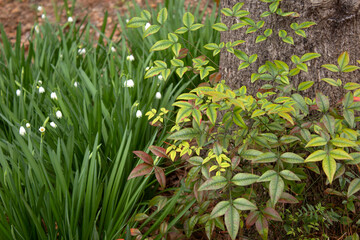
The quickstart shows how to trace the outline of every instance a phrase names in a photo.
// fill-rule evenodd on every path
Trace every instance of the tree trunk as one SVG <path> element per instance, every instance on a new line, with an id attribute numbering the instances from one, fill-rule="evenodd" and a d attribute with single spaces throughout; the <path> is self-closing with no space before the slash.
<path id="1" fill-rule="evenodd" d="M 349 81 L 358 82 L 358 71 L 350 73 L 343 73 L 339 75 L 320 67 L 324 64 L 337 64 L 337 58 L 342 52 L 347 51 L 350 56 L 350 64 L 356 65 L 356 60 L 360 58 L 360 49 L 359 45 L 360 41 L 360 0 L 285 0 L 281 2 L 279 7 L 285 12 L 296 12 L 300 14 L 299 18 L 285 17 L 273 14 L 267 17 L 260 19 L 260 14 L 265 11 L 269 11 L 269 4 L 256 0 L 221 0 L 221 8 L 232 8 L 236 3 L 241 2 L 245 3 L 242 9 L 250 12 L 249 17 L 253 18 L 256 22 L 260 20 L 264 20 L 266 25 L 255 33 L 245 34 L 246 26 L 237 30 L 222 32 L 221 41 L 226 42 L 240 40 L 244 40 L 247 42 L 235 47 L 250 55 L 256 53 L 258 57 L 257 61 L 249 67 L 238 71 L 238 67 L 241 62 L 235 55 L 223 50 L 221 53 L 220 64 L 220 71 L 223 77 L 232 88 L 238 88 L 244 85 L 248 88 L 248 92 L 255 93 L 264 82 L 259 80 L 252 84 L 250 80 L 251 73 L 257 72 L 259 66 L 263 65 L 267 61 L 280 60 L 285 62 L 289 65 L 290 69 L 295 67 L 291 62 L 290 57 L 295 54 L 300 57 L 304 54 L 310 52 L 315 52 L 322 55 L 320 58 L 309 61 L 312 65 L 308 65 L 309 69 L 308 73 L 301 71 L 300 74 L 289 79 L 295 88 L 300 82 L 313 80 L 315 83 L 313 87 L 305 91 L 306 95 L 313 97 L 315 96 L 315 91 L 320 91 L 329 96 L 332 102 L 337 101 L 344 95 L 344 91 L 341 87 L 336 89 L 320 79 L 322 78 L 332 78 L 336 79 L 340 78 L 344 84 Z M 318 24 L 305 30 L 307 38 L 296 35 L 290 27 L 291 22 L 301 23 L 307 21 L 312 21 Z M 294 37 L 295 46 L 282 42 L 277 32 L 282 29 L 286 30 L 290 36 Z M 259 43 L 255 43 L 255 38 L 269 28 L 273 29 L 273 34 L 266 40 Z M 229 27 L 240 20 L 222 15 L 222 22 Z"/>

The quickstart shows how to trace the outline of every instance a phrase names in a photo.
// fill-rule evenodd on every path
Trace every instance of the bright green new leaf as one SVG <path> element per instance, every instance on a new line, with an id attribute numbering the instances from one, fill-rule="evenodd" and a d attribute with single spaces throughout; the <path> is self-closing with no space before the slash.
<path id="1" fill-rule="evenodd" d="M 328 179 L 330 183 L 331 184 L 333 180 L 336 170 L 336 162 L 332 156 L 326 155 L 322 162 L 322 166 L 325 173 L 326 174 Z"/>
<path id="2" fill-rule="evenodd" d="M 335 80 L 331 78 L 322 78 L 321 80 L 326 82 L 331 85 L 337 87 L 339 86 L 336 80 Z"/>
<path id="3" fill-rule="evenodd" d="M 298 91 L 303 91 L 311 87 L 314 83 L 313 81 L 304 81 L 306 82 L 301 82 L 298 86 Z"/>
<path id="4" fill-rule="evenodd" d="M 184 26 L 187 26 L 185 27 L 190 28 L 191 26 L 194 22 L 194 18 L 193 14 L 189 13 L 191 12 L 186 12 L 183 16 L 183 22 Z"/>
<path id="5" fill-rule="evenodd" d="M 183 68 L 178 68 L 177 67 L 176 72 L 181 79 L 187 70 L 188 72 L 188 68 L 186 67 L 181 67 Z"/>
<path id="6" fill-rule="evenodd" d="M 176 43 L 178 40 L 178 36 L 176 34 L 172 33 L 168 33 L 168 38 L 171 42 Z"/>
<path id="7" fill-rule="evenodd" d="M 227 31 L 228 29 L 228 27 L 223 23 L 217 23 L 213 25 L 212 28 L 217 31 Z"/>
<path id="8" fill-rule="evenodd" d="M 153 67 L 149 69 L 146 73 L 144 78 L 147 79 L 145 78 L 149 78 L 157 75 L 165 68 L 159 67 Z"/>
<path id="9" fill-rule="evenodd" d="M 303 55 L 300 60 L 302 61 L 300 62 L 305 62 L 311 60 L 315 58 L 317 58 L 321 56 L 321 54 L 315 53 L 307 53 Z"/>
<path id="10" fill-rule="evenodd" d="M 179 57 L 179 55 L 181 48 L 181 44 L 179 43 L 175 43 L 172 47 L 172 51 L 176 57 Z"/>
<path id="11" fill-rule="evenodd" d="M 177 67 L 183 67 L 184 66 L 184 62 L 182 60 L 178 59 L 173 59 L 170 61 L 172 66 Z"/>
<path id="12" fill-rule="evenodd" d="M 348 53 L 346 51 L 344 52 L 339 56 L 337 60 L 340 70 L 341 72 L 344 68 L 344 67 L 348 65 L 350 60 Z"/>
<path id="13" fill-rule="evenodd" d="M 199 29 L 205 25 L 201 24 L 198 23 L 196 24 L 191 25 L 190 30 L 191 31 L 195 31 Z"/>
<path id="14" fill-rule="evenodd" d="M 345 66 L 344 68 L 342 68 L 341 72 L 352 72 L 357 70 L 360 69 L 360 67 L 353 65 L 349 65 Z"/>
<path id="15" fill-rule="evenodd" d="M 349 187 L 348 188 L 347 197 L 349 197 L 353 195 L 360 190 L 360 178 L 355 178 L 357 179 L 353 179 L 350 183 Z"/>
<path id="16" fill-rule="evenodd" d="M 316 23 L 315 22 L 311 22 L 307 21 L 309 22 L 304 22 L 299 25 L 300 28 L 308 28 L 314 25 L 316 25 Z"/>
<path id="17" fill-rule="evenodd" d="M 306 64 L 304 63 L 300 63 L 296 65 L 297 68 L 303 71 L 308 72 L 308 68 Z"/>
<path id="18" fill-rule="evenodd" d="M 258 180 L 259 176 L 255 175 L 256 174 L 244 173 L 238 173 L 232 178 L 231 182 L 238 186 L 247 186 L 252 184 Z"/>
<path id="19" fill-rule="evenodd" d="M 148 20 L 138 17 L 135 17 L 131 18 L 127 24 L 127 27 L 132 28 L 136 28 L 140 27 L 145 26 L 145 25 L 148 21 Z"/>
<path id="20" fill-rule="evenodd" d="M 350 83 L 346 83 L 344 86 L 344 89 L 347 90 L 353 90 L 358 89 L 360 88 L 360 84 L 352 82 L 348 82 Z"/>
<path id="21" fill-rule="evenodd" d="M 341 147 L 357 147 L 358 145 L 354 142 L 348 139 L 340 137 L 338 137 L 336 138 L 331 140 L 331 142 L 334 146 Z"/>
<path id="22" fill-rule="evenodd" d="M 228 201 L 220 201 L 213 209 L 210 215 L 210 218 L 214 218 L 219 217 L 225 214 L 227 210 L 228 210 L 230 206 L 230 202 Z"/>
<path id="23" fill-rule="evenodd" d="M 152 25 L 146 29 L 143 34 L 143 38 L 145 38 L 151 35 L 156 33 L 160 30 L 160 26 L 156 25 Z"/>
<path id="24" fill-rule="evenodd" d="M 180 108 L 178 111 L 176 118 L 176 123 L 180 123 L 182 121 L 192 113 L 192 109 L 194 108 L 190 107 L 192 108 L 187 108 L 183 107 L 185 108 Z"/>
<path id="25" fill-rule="evenodd" d="M 211 190 L 215 190 L 220 189 L 225 187 L 228 182 L 226 178 L 222 176 L 213 176 L 213 177 L 204 182 L 199 188 L 198 190 L 200 191 Z"/>
<path id="26" fill-rule="evenodd" d="M 258 35 L 255 42 L 257 42 L 255 43 L 261 42 L 267 39 L 267 37 L 263 35 Z"/>
<path id="27" fill-rule="evenodd" d="M 316 151 L 311 154 L 305 159 L 305 163 L 310 162 L 322 161 L 325 157 L 326 156 L 326 152 L 323 150 L 318 150 Z"/>
<path id="28" fill-rule="evenodd" d="M 282 41 L 286 43 L 294 45 L 294 42 L 293 37 L 289 36 L 282 38 Z"/>
<path id="29" fill-rule="evenodd" d="M 221 13 L 225 15 L 226 16 L 232 16 L 233 15 L 233 11 L 231 9 L 227 8 L 223 8 L 221 11 Z"/>
<path id="30" fill-rule="evenodd" d="M 348 153 L 341 149 L 334 149 L 330 151 L 330 156 L 334 158 L 334 159 L 343 160 L 353 160 L 352 156 L 348 154 Z"/>
<path id="31" fill-rule="evenodd" d="M 183 34 L 187 32 L 188 30 L 188 28 L 184 27 L 180 27 L 179 29 L 175 30 L 175 33 L 179 34 Z"/>
<path id="32" fill-rule="evenodd" d="M 172 46 L 173 44 L 173 42 L 169 40 L 161 40 L 159 41 L 158 41 L 151 47 L 150 52 L 153 51 L 157 51 L 164 50 Z"/>
<path id="33" fill-rule="evenodd" d="M 333 64 L 325 64 L 320 67 L 323 67 L 333 72 L 339 72 L 339 70 L 337 66 Z"/>
<path id="34" fill-rule="evenodd" d="M 159 12 L 157 16 L 157 20 L 161 25 L 165 23 L 167 19 L 168 15 L 167 9 L 166 8 L 162 8 Z"/>
<path id="35" fill-rule="evenodd" d="M 212 103 L 207 109 L 206 111 L 206 115 L 207 115 L 210 121 L 214 126 L 217 118 L 217 113 L 216 109 L 220 107 L 218 106 L 220 105 Z"/>
<path id="36" fill-rule="evenodd" d="M 312 147 L 323 146 L 327 144 L 327 143 L 326 139 L 325 139 L 321 137 L 316 137 L 312 139 L 307 143 L 308 144 L 304 147 Z"/>
<path id="37" fill-rule="evenodd" d="M 257 210 L 257 206 L 255 204 L 244 198 L 238 198 L 233 201 L 233 206 L 237 209 L 241 211 L 252 210 Z"/>
<path id="38" fill-rule="evenodd" d="M 233 24 L 230 28 L 231 31 L 236 30 L 245 26 L 249 24 L 242 22 L 237 23 Z"/>

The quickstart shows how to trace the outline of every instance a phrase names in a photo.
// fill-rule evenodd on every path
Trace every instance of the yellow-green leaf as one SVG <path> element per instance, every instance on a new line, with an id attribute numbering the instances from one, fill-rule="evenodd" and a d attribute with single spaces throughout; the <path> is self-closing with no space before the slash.
<path id="1" fill-rule="evenodd" d="M 348 139 L 340 137 L 338 137 L 336 138 L 331 140 L 331 142 L 334 146 L 341 147 L 354 147 L 359 146 L 356 143 Z"/>
<path id="2" fill-rule="evenodd" d="M 341 149 L 334 149 L 330 151 L 330 156 L 334 158 L 334 159 L 345 160 L 353 160 L 353 159 L 348 153 Z"/>
<path id="3" fill-rule="evenodd" d="M 326 139 L 325 139 L 321 137 L 316 137 L 312 139 L 307 143 L 308 144 L 304 147 L 310 147 L 323 146 L 327 144 L 327 143 Z"/>
<path id="4" fill-rule="evenodd" d="M 321 161 L 325 158 L 326 154 L 327 153 L 323 150 L 318 150 L 308 156 L 305 160 L 305 162 L 312 162 Z"/>
<path id="5" fill-rule="evenodd" d="M 336 170 L 336 162 L 332 156 L 326 155 L 322 162 L 322 166 L 325 173 L 326 174 L 328 179 L 330 183 L 331 184 L 333 180 Z"/>
<path id="6" fill-rule="evenodd" d="M 159 41 L 158 41 L 151 47 L 150 52 L 153 51 L 159 51 L 164 50 L 172 46 L 173 44 L 173 42 L 169 40 L 161 40 Z"/>
<path id="7" fill-rule="evenodd" d="M 168 15 L 167 9 L 166 8 L 162 8 L 159 12 L 157 16 L 157 20 L 161 25 L 164 24 L 167 19 Z"/>

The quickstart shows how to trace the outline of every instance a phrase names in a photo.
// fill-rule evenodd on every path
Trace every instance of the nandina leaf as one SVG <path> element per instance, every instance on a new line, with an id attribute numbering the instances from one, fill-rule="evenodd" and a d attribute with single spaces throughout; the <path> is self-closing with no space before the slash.
<path id="1" fill-rule="evenodd" d="M 148 174 L 152 171 L 153 167 L 152 165 L 145 163 L 141 163 L 132 170 L 128 178 L 128 180 L 132 178 L 138 177 L 141 176 Z"/>
<path id="2" fill-rule="evenodd" d="M 155 155 L 159 157 L 168 158 L 169 158 L 166 153 L 166 150 L 164 148 L 157 146 L 153 146 L 153 145 L 149 147 L 149 150 Z"/>
<path id="3" fill-rule="evenodd" d="M 250 210 L 256 210 L 257 208 L 257 206 L 255 204 L 244 198 L 238 198 L 233 201 L 233 203 L 234 207 L 239 210 L 243 211 Z"/>
<path id="4" fill-rule="evenodd" d="M 348 188 L 347 196 L 349 197 L 353 195 L 360 190 L 360 178 L 355 178 L 357 179 L 352 180 Z"/>
<path id="5" fill-rule="evenodd" d="M 200 191 L 209 190 L 216 190 L 225 187 L 227 183 L 228 182 L 226 178 L 222 176 L 214 176 L 206 181 L 200 186 L 198 190 Z"/>
<path id="6" fill-rule="evenodd" d="M 264 216 L 268 219 L 270 220 L 279 221 L 281 222 L 282 220 L 279 214 L 275 209 L 270 207 L 266 207 L 263 211 Z"/>
<path id="7" fill-rule="evenodd" d="M 331 155 L 326 155 L 322 162 L 322 166 L 324 171 L 327 176 L 328 179 L 330 183 L 331 184 L 334 178 L 334 177 L 336 170 L 336 162 L 333 157 L 329 156 Z"/>
<path id="8" fill-rule="evenodd" d="M 224 215 L 230 206 L 230 202 L 228 201 L 220 201 L 213 209 L 210 215 L 210 218 L 214 218 Z"/>
<path id="9" fill-rule="evenodd" d="M 164 171 L 162 168 L 155 166 L 155 176 L 161 187 L 161 189 L 165 189 L 166 185 L 166 179 Z"/>
<path id="10" fill-rule="evenodd" d="M 279 200 L 278 201 L 278 202 L 282 203 L 286 203 L 295 204 L 300 202 L 295 198 L 295 197 L 288 193 L 284 192 L 281 195 Z"/>
<path id="11" fill-rule="evenodd" d="M 153 165 L 153 161 L 152 157 L 148 154 L 142 151 L 134 151 L 132 152 L 136 155 L 142 160 L 146 163 L 147 163 L 151 165 Z"/>
<path id="12" fill-rule="evenodd" d="M 240 224 L 240 217 L 238 212 L 234 206 L 230 206 L 226 212 L 225 215 L 225 224 L 228 232 L 232 240 L 234 240 L 236 237 L 237 236 Z"/>

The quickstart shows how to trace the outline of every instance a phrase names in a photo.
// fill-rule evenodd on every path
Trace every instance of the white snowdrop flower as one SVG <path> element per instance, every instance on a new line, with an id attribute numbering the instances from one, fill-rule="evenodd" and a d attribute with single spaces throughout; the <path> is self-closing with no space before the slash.
<path id="1" fill-rule="evenodd" d="M 38 6 L 37 9 L 37 11 L 42 11 L 42 6 Z"/>
<path id="2" fill-rule="evenodd" d="M 82 48 L 78 50 L 78 53 L 82 55 L 84 55 L 86 53 L 86 49 L 84 48 Z"/>
<path id="3" fill-rule="evenodd" d="M 147 71 L 151 68 L 147 67 L 146 66 L 145 71 Z"/>
<path id="4" fill-rule="evenodd" d="M 146 30 L 152 25 L 148 22 L 147 22 L 144 28 Z"/>
<path id="5" fill-rule="evenodd" d="M 113 52 L 117 52 L 116 51 L 115 47 L 111 47 L 111 51 Z"/>
<path id="6" fill-rule="evenodd" d="M 129 21 L 129 19 L 128 19 L 125 20 L 127 24 Z"/>
<path id="7" fill-rule="evenodd" d="M 63 118 L 62 117 L 62 113 L 59 109 L 56 113 L 56 117 L 59 119 Z"/>
<path id="8" fill-rule="evenodd" d="M 134 87 L 134 81 L 131 79 L 127 80 L 124 82 L 124 87 Z"/>
<path id="9" fill-rule="evenodd" d="M 57 94 L 54 92 L 52 92 L 50 96 L 51 98 L 52 99 L 53 99 L 57 100 Z"/>
<path id="10" fill-rule="evenodd" d="M 45 92 L 45 89 L 43 87 L 39 87 L 39 92 L 40 94 Z"/>
<path id="11" fill-rule="evenodd" d="M 39 129 L 40 132 L 43 133 L 45 132 L 45 127 L 41 126 Z"/>
<path id="12" fill-rule="evenodd" d="M 45 13 L 44 15 L 43 13 L 41 16 L 42 19 L 45 19 L 46 17 Z"/>
<path id="13" fill-rule="evenodd" d="M 19 134 L 22 136 L 24 136 L 26 134 L 26 130 L 22 125 L 19 130 Z"/>
<path id="14" fill-rule="evenodd" d="M 40 79 L 38 82 L 41 86 L 42 82 Z"/>
<path id="15" fill-rule="evenodd" d="M 137 110 L 136 115 L 137 118 L 141 118 L 142 116 L 142 112 L 139 110 Z"/>
<path id="16" fill-rule="evenodd" d="M 35 28 L 35 32 L 38 33 L 40 32 L 40 29 L 38 25 L 36 25 Z"/>
<path id="17" fill-rule="evenodd" d="M 160 92 L 156 92 L 155 98 L 157 99 L 161 99 L 162 96 Z"/>
<path id="18" fill-rule="evenodd" d="M 19 89 L 16 90 L 16 95 L 19 96 L 21 95 L 21 90 Z"/>
<path id="19" fill-rule="evenodd" d="M 159 80 L 163 80 L 163 76 L 161 75 L 159 75 L 158 78 Z"/>
<path id="20" fill-rule="evenodd" d="M 78 87 L 79 83 L 78 82 L 74 82 L 74 87 Z"/>
<path id="21" fill-rule="evenodd" d="M 30 128 L 31 127 L 30 123 L 26 123 L 26 128 Z"/>
<path id="22" fill-rule="evenodd" d="M 71 17 L 72 16 L 68 17 L 67 21 L 71 23 L 73 22 L 73 18 Z"/>
<path id="23" fill-rule="evenodd" d="M 129 55 L 129 57 L 128 55 L 126 59 L 129 61 L 134 61 L 135 59 L 133 55 Z"/>
<path id="24" fill-rule="evenodd" d="M 57 126 L 54 122 L 50 122 L 50 126 L 54 128 L 58 127 Z"/>

